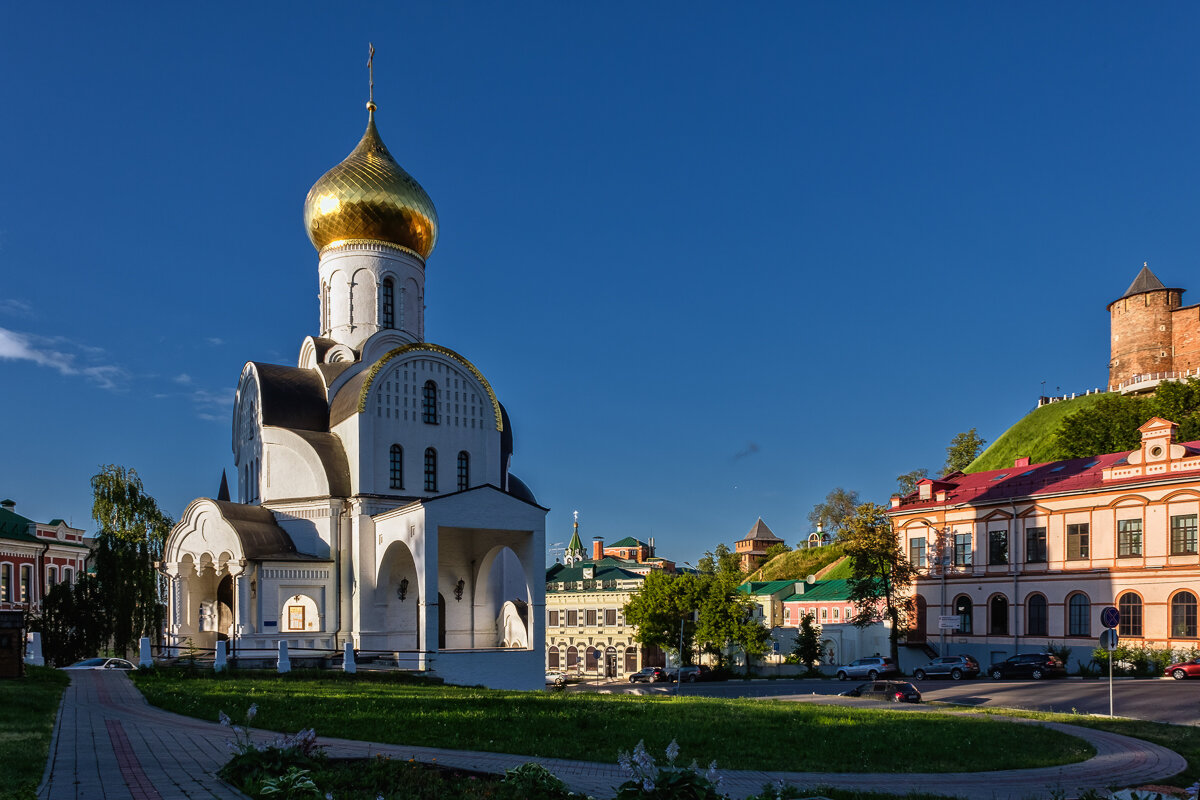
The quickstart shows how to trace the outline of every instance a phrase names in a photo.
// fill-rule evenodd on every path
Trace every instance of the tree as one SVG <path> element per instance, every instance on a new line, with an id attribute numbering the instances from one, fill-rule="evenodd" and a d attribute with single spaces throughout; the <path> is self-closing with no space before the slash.
<path id="1" fill-rule="evenodd" d="M 956 434 L 947 448 L 947 459 L 942 471 L 942 476 L 965 470 L 983 450 L 986 440 L 979 436 L 974 427 L 967 431 Z"/>
<path id="2" fill-rule="evenodd" d="M 161 560 L 163 543 L 174 521 L 160 511 L 154 499 L 146 493 L 137 471 L 114 465 L 105 465 L 92 479 L 93 495 L 93 517 L 98 527 L 95 561 L 97 590 L 114 651 L 124 654 L 133 647 L 141 636 L 158 637 L 165 617 L 164 592 L 154 562 Z"/>
<path id="3" fill-rule="evenodd" d="M 737 578 L 739 583 L 743 574 L 740 557 L 723 543 L 719 543 L 713 551 L 706 552 L 699 560 L 697 567 L 700 574 L 715 575 L 720 575 L 730 579 Z"/>
<path id="4" fill-rule="evenodd" d="M 820 525 L 822 530 L 838 536 L 844 534 L 846 521 L 851 517 L 858 502 L 858 493 L 838 487 L 830 491 L 826 497 L 824 502 L 816 504 L 808 516 L 808 520 L 813 529 Z"/>
<path id="5" fill-rule="evenodd" d="M 814 666 L 824 655 L 825 649 L 820 637 L 821 632 L 815 621 L 815 616 L 811 613 L 805 613 L 801 620 L 794 647 L 787 661 L 803 664 L 810 673 L 814 671 Z"/>
<path id="6" fill-rule="evenodd" d="M 45 597 L 40 618 L 30 622 L 42 633 L 43 655 L 49 665 L 64 666 L 86 657 L 94 656 L 106 648 L 109 638 L 109 622 L 104 613 L 96 579 L 92 575 L 84 574 L 78 577 L 74 584 L 60 583 L 51 588 Z"/>
<path id="7" fill-rule="evenodd" d="M 767 561 L 769 561 L 779 555 L 789 552 L 793 549 L 784 542 L 779 542 L 769 547 L 765 552 L 765 557 Z"/>
<path id="8" fill-rule="evenodd" d="M 753 612 L 756 604 L 749 596 L 736 592 L 742 574 L 738 573 L 734 576 L 711 575 L 706 577 L 700 601 L 696 638 L 702 650 L 717 657 L 719 666 L 723 664 L 726 646 L 732 645 L 741 649 L 745 655 L 748 669 L 751 658 L 764 655 L 770 636 L 769 630 L 754 618 Z"/>
<path id="9" fill-rule="evenodd" d="M 870 502 L 860 505 L 848 523 L 848 531 L 843 537 L 844 550 L 850 561 L 849 595 L 856 603 L 856 613 L 852 619 L 854 626 L 863 627 L 883 621 L 892 623 L 889 633 L 890 655 L 898 663 L 899 636 L 907 627 L 909 612 L 908 588 L 913 581 L 914 571 L 882 506 Z"/>
<path id="10" fill-rule="evenodd" d="M 918 482 L 928 477 L 928 469 L 920 468 L 897 476 L 898 492 L 901 496 L 905 496 L 913 492 L 917 489 Z"/>
<path id="11" fill-rule="evenodd" d="M 692 663 L 692 644 L 696 638 L 697 623 L 694 614 L 701 604 L 701 596 L 707 579 L 687 574 L 672 575 L 659 570 L 651 570 L 644 580 L 640 589 L 623 608 L 626 623 L 637 627 L 635 639 L 644 646 L 652 646 L 667 650 L 679 649 L 682 628 L 683 651 L 679 653 L 681 663 Z"/>

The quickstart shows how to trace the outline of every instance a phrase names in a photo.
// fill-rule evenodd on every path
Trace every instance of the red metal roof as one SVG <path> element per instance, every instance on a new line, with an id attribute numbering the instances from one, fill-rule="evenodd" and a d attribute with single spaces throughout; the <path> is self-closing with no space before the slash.
<path id="1" fill-rule="evenodd" d="M 1071 492 L 1079 492 L 1154 481 L 1167 481 L 1185 476 L 1200 477 L 1200 468 L 1169 472 L 1164 474 L 1103 480 L 1103 469 L 1124 464 L 1131 450 L 1090 457 L 964 474 L 933 482 L 933 497 L 928 500 L 919 500 L 919 490 L 903 497 L 899 506 L 890 509 L 890 513 L 949 505 L 968 504 L 980 505 L 1014 498 Z M 1189 456 L 1200 453 L 1200 441 L 1178 443 L 1187 448 Z M 941 501 L 936 499 L 939 490 L 946 491 L 946 499 Z"/>

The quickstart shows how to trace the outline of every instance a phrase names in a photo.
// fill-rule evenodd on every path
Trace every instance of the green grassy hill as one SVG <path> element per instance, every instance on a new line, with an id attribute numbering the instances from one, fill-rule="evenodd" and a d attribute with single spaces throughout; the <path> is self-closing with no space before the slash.
<path id="1" fill-rule="evenodd" d="M 1063 419 L 1070 414 L 1095 404 L 1105 394 L 1092 394 L 1043 406 L 1034 410 L 1013 425 L 995 441 L 967 467 L 966 472 L 977 472 L 1012 467 L 1015 459 L 1021 456 L 1030 456 L 1031 464 L 1060 459 L 1056 449 L 1055 436 Z"/>
<path id="2" fill-rule="evenodd" d="M 746 579 L 756 581 L 789 580 L 802 580 L 836 561 L 843 556 L 841 545 L 832 544 L 821 547 L 800 549 L 781 554 L 767 562 L 758 570 L 750 574 Z"/>

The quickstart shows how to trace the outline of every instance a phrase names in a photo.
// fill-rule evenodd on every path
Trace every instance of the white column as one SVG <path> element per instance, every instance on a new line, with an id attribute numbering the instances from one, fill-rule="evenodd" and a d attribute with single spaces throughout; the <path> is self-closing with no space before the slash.
<path id="1" fill-rule="evenodd" d="M 356 673 L 356 666 L 353 643 L 347 641 L 343 647 L 344 656 L 343 663 L 343 670 L 347 673 Z"/>
<path id="2" fill-rule="evenodd" d="M 284 640 L 280 640 L 278 643 L 277 670 L 280 674 L 290 672 L 290 661 L 288 655 L 288 643 Z"/>
<path id="3" fill-rule="evenodd" d="M 139 640 L 139 668 L 150 668 L 154 667 L 151 647 L 151 641 L 149 637 L 141 637 Z"/>
<path id="4" fill-rule="evenodd" d="M 227 642 L 223 640 L 218 640 L 216 644 L 214 662 L 214 672 L 224 672 L 227 666 L 227 656 L 226 654 Z"/>
<path id="5" fill-rule="evenodd" d="M 235 633 L 239 636 L 254 632 L 250 619 L 251 604 L 249 588 L 249 578 L 246 561 L 242 560 L 235 569 L 230 569 L 230 573 L 233 578 L 235 589 L 234 593 L 235 615 Z"/>

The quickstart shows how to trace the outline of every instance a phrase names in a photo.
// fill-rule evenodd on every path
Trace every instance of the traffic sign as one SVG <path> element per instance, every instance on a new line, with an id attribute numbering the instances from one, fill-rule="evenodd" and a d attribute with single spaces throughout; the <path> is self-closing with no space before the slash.
<path id="1" fill-rule="evenodd" d="M 1110 629 L 1118 627 L 1120 622 L 1120 612 L 1116 607 L 1108 606 L 1103 609 L 1101 613 L 1101 621 L 1103 626 Z"/>
<path id="2" fill-rule="evenodd" d="M 1110 628 L 1102 632 L 1100 636 L 1100 646 L 1111 652 L 1116 650 L 1119 640 L 1118 632 Z"/>

